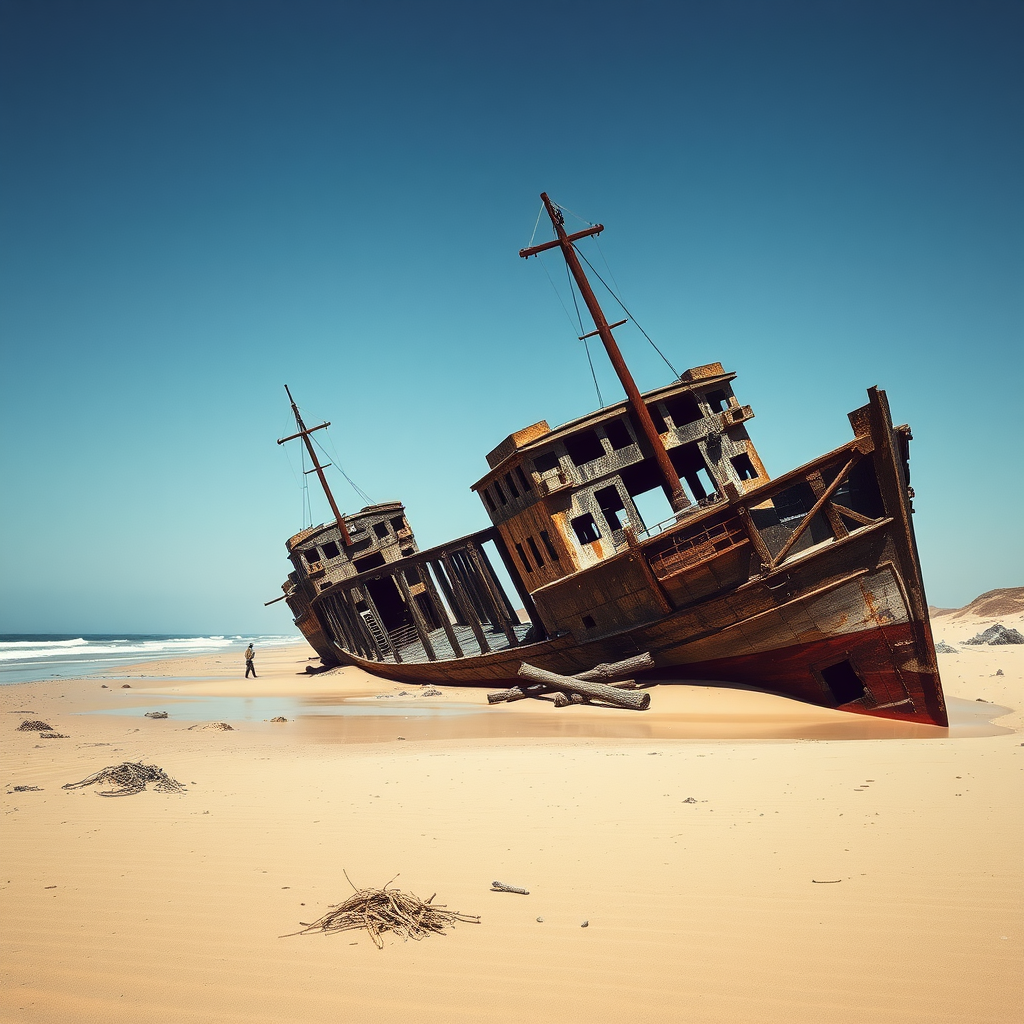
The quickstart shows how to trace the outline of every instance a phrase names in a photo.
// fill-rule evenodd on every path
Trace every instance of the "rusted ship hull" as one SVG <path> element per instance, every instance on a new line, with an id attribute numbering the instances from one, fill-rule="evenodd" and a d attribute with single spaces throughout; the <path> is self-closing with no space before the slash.
<path id="1" fill-rule="evenodd" d="M 516 679 L 520 662 L 568 675 L 647 650 L 653 657 L 659 679 L 728 681 L 851 712 L 945 726 L 947 721 L 912 528 L 906 427 L 893 429 L 884 393 L 871 388 L 868 405 L 850 415 L 856 439 L 810 464 L 743 494 L 733 487 L 720 499 L 655 536 L 629 542 L 619 553 L 563 580 L 520 595 L 542 640 L 532 640 L 494 600 L 491 616 L 462 616 L 475 626 L 417 622 L 416 636 L 384 648 L 362 634 L 342 591 L 321 593 L 311 606 L 341 660 L 397 682 L 459 685 L 506 684 Z M 456 614 L 469 607 L 472 582 L 456 558 L 463 549 L 479 561 L 475 546 L 492 539 L 511 565 L 494 529 L 405 559 L 391 574 L 412 571 L 430 588 L 437 579 Z M 345 582 L 349 596 L 382 577 L 368 572 Z M 779 517 L 803 492 L 809 495 L 799 515 Z"/>

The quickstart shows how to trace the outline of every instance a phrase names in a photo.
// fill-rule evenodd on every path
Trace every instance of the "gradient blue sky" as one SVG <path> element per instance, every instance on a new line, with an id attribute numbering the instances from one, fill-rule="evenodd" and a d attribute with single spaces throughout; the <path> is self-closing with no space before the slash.
<path id="1" fill-rule="evenodd" d="M 757 412 L 750 432 L 774 475 L 848 439 L 847 415 L 871 384 L 886 387 L 896 419 L 912 423 L 918 533 L 930 601 L 955 606 L 990 588 L 1022 584 L 1021 388 L 1024 5 L 1018 2 L 875 2 L 385 3 L 0 0 L 0 328 L 3 350 L 0 631 L 290 631 L 284 603 L 264 609 L 288 571 L 282 542 L 303 525 L 300 487 L 277 438 L 289 431 L 286 382 L 310 420 L 329 419 L 344 469 L 376 500 L 402 498 L 423 546 L 485 526 L 486 516 L 468 486 L 485 471 L 484 454 L 510 432 L 543 417 L 558 424 L 596 406 L 586 357 L 538 261 L 522 262 L 543 191 L 606 229 L 600 246 L 634 315 L 679 368 L 717 360 L 739 373 L 736 393 Z M 619 339 L 643 389 L 667 382 L 669 372 L 633 328 Z M 598 370 L 606 402 L 622 394 L 602 360 Z M 342 480 L 336 493 L 348 511 L 362 504 Z M 316 522 L 330 514 L 314 495 Z"/>

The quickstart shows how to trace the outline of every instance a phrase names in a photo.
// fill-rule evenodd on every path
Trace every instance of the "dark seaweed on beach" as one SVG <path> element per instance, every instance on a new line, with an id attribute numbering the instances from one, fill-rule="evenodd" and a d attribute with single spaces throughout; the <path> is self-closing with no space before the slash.
<path id="1" fill-rule="evenodd" d="M 156 790 L 162 792 L 184 792 L 186 787 L 169 776 L 157 766 L 127 762 L 116 766 L 109 766 L 79 782 L 66 784 L 61 788 L 68 789 L 76 789 L 99 783 L 108 783 L 119 788 L 99 792 L 101 796 L 111 797 L 132 795 L 144 791 L 148 783 L 153 782 Z"/>
<path id="2" fill-rule="evenodd" d="M 17 729 L 17 731 L 35 731 L 40 732 L 52 730 L 52 726 L 42 721 L 36 720 L 30 721 L 26 720 Z"/>
<path id="3" fill-rule="evenodd" d="M 445 934 L 444 928 L 457 922 L 480 923 L 480 917 L 448 911 L 444 905 L 434 905 L 432 896 L 426 902 L 410 893 L 388 888 L 389 882 L 381 889 L 359 889 L 343 903 L 333 906 L 329 912 L 313 923 L 299 922 L 305 926 L 301 930 L 282 937 L 315 933 L 326 933 L 365 928 L 379 949 L 383 949 L 383 933 L 391 931 L 405 939 L 419 940 L 431 933 Z"/>

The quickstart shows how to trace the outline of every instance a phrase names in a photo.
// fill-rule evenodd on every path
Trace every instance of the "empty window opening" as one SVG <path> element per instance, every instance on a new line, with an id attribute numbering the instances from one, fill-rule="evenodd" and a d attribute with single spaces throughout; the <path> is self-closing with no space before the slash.
<path id="1" fill-rule="evenodd" d="M 568 453 L 575 466 L 581 466 L 602 457 L 605 453 L 597 434 L 592 430 L 587 430 L 577 435 L 566 438 L 565 442 Z"/>
<path id="2" fill-rule="evenodd" d="M 381 553 L 377 552 L 356 560 L 354 563 L 357 572 L 361 573 L 385 564 L 385 558 Z"/>
<path id="3" fill-rule="evenodd" d="M 622 530 L 626 518 L 624 504 L 616 487 L 610 485 L 595 492 L 595 497 L 610 531 Z"/>
<path id="4" fill-rule="evenodd" d="M 716 488 L 707 468 L 700 468 L 683 475 L 694 496 L 698 501 L 716 493 Z"/>
<path id="5" fill-rule="evenodd" d="M 559 460 L 557 454 L 553 452 L 549 452 L 541 455 L 534 459 L 534 468 L 538 474 L 543 474 L 559 468 Z"/>
<path id="6" fill-rule="evenodd" d="M 571 525 L 579 542 L 582 544 L 592 543 L 600 539 L 601 535 L 593 516 L 588 512 L 571 520 Z"/>
<path id="7" fill-rule="evenodd" d="M 757 471 L 753 465 L 748 453 L 740 453 L 739 455 L 733 456 L 730 460 L 741 481 L 756 479 L 758 475 Z"/>
<path id="8" fill-rule="evenodd" d="M 605 428 L 607 437 L 613 450 L 622 450 L 631 446 L 634 442 L 633 438 L 625 423 L 621 420 L 612 420 Z"/>
<path id="9" fill-rule="evenodd" d="M 592 616 L 587 615 L 582 617 L 582 623 L 585 628 L 589 630 L 596 628 L 596 623 Z"/>
<path id="10" fill-rule="evenodd" d="M 494 492 L 502 505 L 507 504 L 507 499 L 502 489 L 499 481 L 495 480 L 493 483 Z"/>
<path id="11" fill-rule="evenodd" d="M 703 419 L 703 414 L 697 401 L 693 394 L 689 392 L 684 392 L 666 400 L 665 405 L 668 414 L 677 428 Z"/>
<path id="12" fill-rule="evenodd" d="M 322 549 L 324 557 L 327 559 L 332 559 L 338 557 L 340 553 L 337 543 L 330 541 L 324 544 Z"/>
<path id="13" fill-rule="evenodd" d="M 507 489 L 513 498 L 519 498 L 519 492 L 510 472 L 505 474 L 504 478 Z"/>
<path id="14" fill-rule="evenodd" d="M 524 492 L 528 492 L 532 490 L 532 487 L 528 479 L 524 473 L 522 467 L 516 467 L 515 471 Z"/>
<path id="15" fill-rule="evenodd" d="M 484 499 L 489 511 L 494 512 L 496 511 L 496 505 L 488 489 L 484 488 L 482 492 Z"/>
<path id="16" fill-rule="evenodd" d="M 521 544 L 517 543 L 515 545 L 516 551 L 521 562 L 527 573 L 533 573 L 533 568 L 529 561 Z"/>
<path id="17" fill-rule="evenodd" d="M 707 394 L 706 399 L 710 408 L 713 413 L 718 413 L 722 412 L 729 407 L 729 395 L 723 390 L 717 390 Z"/>
<path id="18" fill-rule="evenodd" d="M 389 520 L 391 527 L 397 532 L 405 528 L 407 524 L 403 516 L 397 516 Z"/>
<path id="19" fill-rule="evenodd" d="M 864 686 L 848 659 L 833 665 L 819 670 L 822 679 L 831 693 L 837 705 L 842 705 L 858 699 L 864 696 L 866 692 Z"/>
<path id="20" fill-rule="evenodd" d="M 552 561 L 557 562 L 561 560 L 557 550 L 554 546 L 547 531 L 540 531 L 540 535 L 543 543 Z"/>
<path id="21" fill-rule="evenodd" d="M 647 406 L 650 415 L 655 427 L 656 431 L 660 434 L 664 433 L 668 431 L 668 427 L 661 409 L 657 403 L 652 403 Z"/>
<path id="22" fill-rule="evenodd" d="M 413 547 L 402 547 L 401 550 L 401 555 L 404 557 L 409 557 L 415 553 Z"/>
<path id="23" fill-rule="evenodd" d="M 320 562 L 320 557 L 316 548 L 313 549 L 307 550 L 302 553 L 306 562 L 311 565 Z"/>
<path id="24" fill-rule="evenodd" d="M 323 591 L 328 589 L 334 585 L 332 581 L 324 581 L 319 584 L 319 590 Z"/>
<path id="25" fill-rule="evenodd" d="M 380 539 L 384 539 L 389 536 L 389 532 L 387 524 L 382 522 L 379 522 L 374 525 L 373 529 L 376 536 Z"/>
<path id="26" fill-rule="evenodd" d="M 527 537 L 527 544 L 531 552 L 538 567 L 539 567 L 544 565 L 544 560 L 532 535 Z"/>

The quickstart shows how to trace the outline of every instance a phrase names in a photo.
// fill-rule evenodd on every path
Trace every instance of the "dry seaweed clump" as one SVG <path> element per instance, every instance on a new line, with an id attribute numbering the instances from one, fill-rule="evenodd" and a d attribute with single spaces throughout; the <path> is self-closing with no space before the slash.
<path id="1" fill-rule="evenodd" d="M 388 888 L 389 882 L 381 889 L 359 889 L 343 903 L 333 906 L 329 912 L 315 922 L 309 923 L 301 922 L 303 929 L 290 935 L 300 935 L 318 932 L 326 933 L 365 928 L 379 949 L 383 949 L 383 934 L 390 931 L 405 939 L 419 940 L 431 933 L 445 934 L 444 928 L 457 922 L 480 923 L 480 917 L 449 911 L 445 906 L 432 904 L 433 894 L 426 902 L 410 893 Z"/>
<path id="2" fill-rule="evenodd" d="M 52 731 L 53 727 L 45 722 L 38 720 L 25 720 L 17 729 L 17 731 L 34 731 L 39 732 L 48 731 Z"/>
<path id="3" fill-rule="evenodd" d="M 68 789 L 76 789 L 99 783 L 107 783 L 118 788 L 105 791 L 101 791 L 99 795 L 110 797 L 132 795 L 144 791 L 149 783 L 154 783 L 154 789 L 161 792 L 184 792 L 186 787 L 169 776 L 157 766 L 128 762 L 115 766 L 109 766 L 79 782 L 66 784 L 61 788 Z"/>

